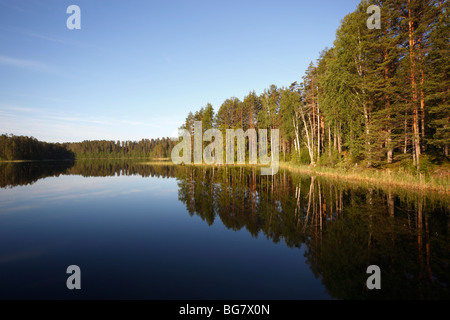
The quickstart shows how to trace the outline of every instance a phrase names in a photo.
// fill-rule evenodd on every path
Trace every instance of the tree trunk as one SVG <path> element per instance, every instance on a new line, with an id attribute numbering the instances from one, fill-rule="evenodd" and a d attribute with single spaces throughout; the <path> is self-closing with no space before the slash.
<path id="1" fill-rule="evenodd" d="M 298 124 L 297 113 L 295 116 L 296 118 L 294 119 L 293 117 L 293 124 L 296 138 L 297 139 L 293 142 L 296 143 L 296 152 L 297 150 L 299 157 L 300 155 L 300 151 L 299 134 L 299 128 Z"/>
<path id="2" fill-rule="evenodd" d="M 338 133 L 337 141 L 338 145 L 338 150 L 340 156 L 342 152 L 341 136 L 341 125 L 339 122 Z"/>
<path id="3" fill-rule="evenodd" d="M 390 102 L 390 98 L 389 94 L 385 94 L 385 107 L 387 111 L 387 120 L 386 128 L 387 134 L 386 140 L 387 156 L 387 164 L 391 164 L 393 160 L 393 149 L 391 145 L 392 140 L 391 137 L 391 123 L 390 118 L 391 120 L 390 107 L 391 107 Z M 390 72 L 389 66 L 390 65 L 386 64 L 384 70 L 385 79 L 386 83 L 386 87 L 390 84 L 388 83 Z M 387 63 L 388 59 L 388 48 L 385 47 L 384 52 L 384 62 Z M 387 30 L 385 30 L 385 35 L 387 38 Z"/>
<path id="4" fill-rule="evenodd" d="M 422 65 L 421 72 L 421 96 L 420 100 L 421 114 L 421 135 L 422 151 L 426 151 L 425 138 L 425 96 L 423 87 L 424 83 L 424 72 L 423 67 Z"/>
<path id="5" fill-rule="evenodd" d="M 329 156 L 331 159 L 332 154 L 331 149 L 332 149 L 331 142 L 332 144 L 331 139 L 331 125 L 329 125 L 328 128 L 328 141 L 329 149 L 328 147 L 329 151 Z"/>
<path id="6" fill-rule="evenodd" d="M 321 147 L 320 143 L 321 139 L 320 128 L 320 114 L 319 105 L 317 105 L 317 161 L 319 164 L 320 160 L 320 153 Z"/>
<path id="7" fill-rule="evenodd" d="M 314 156 L 314 152 L 313 147 L 314 149 L 314 143 L 311 136 L 310 136 L 307 123 L 305 117 L 303 110 L 304 109 L 300 109 L 301 114 L 305 129 L 306 133 L 307 141 L 307 147 L 310 157 L 310 165 L 315 165 Z M 311 125 L 311 121 L 309 117 L 309 121 Z"/>
<path id="8" fill-rule="evenodd" d="M 337 149 L 337 134 L 336 130 L 337 132 L 336 127 L 337 127 L 335 123 L 334 128 L 334 137 L 333 137 L 334 139 L 333 143 L 334 151 L 338 150 Z"/>
<path id="9" fill-rule="evenodd" d="M 404 149 L 403 152 L 405 154 L 407 154 L 408 137 L 407 134 L 407 114 L 405 111 L 404 131 L 405 135 Z"/>
<path id="10" fill-rule="evenodd" d="M 412 18 L 412 13 L 411 0 L 408 0 L 408 14 L 409 22 L 408 20 L 409 34 L 410 67 L 411 77 L 412 99 L 413 123 L 413 145 L 416 165 L 418 169 L 420 165 L 420 158 L 421 150 L 420 146 L 419 123 L 419 113 L 417 103 L 417 94 L 416 71 L 415 51 L 414 49 L 416 42 L 414 38 L 414 26 Z"/>
<path id="11" fill-rule="evenodd" d="M 316 122 L 315 124 L 316 118 L 315 100 L 314 91 L 314 79 L 312 75 L 311 81 L 311 85 L 312 103 L 312 119 L 313 117 L 312 124 L 311 135 L 312 140 L 312 144 L 314 144 L 315 138 L 315 134 Z M 314 156 L 314 151 L 313 153 L 313 158 Z"/>

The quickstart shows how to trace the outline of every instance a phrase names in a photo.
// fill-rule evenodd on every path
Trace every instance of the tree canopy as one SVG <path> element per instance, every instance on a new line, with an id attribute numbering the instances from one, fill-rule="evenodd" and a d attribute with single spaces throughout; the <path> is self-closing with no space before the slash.
<path id="1" fill-rule="evenodd" d="M 339 163 L 359 163 L 368 167 L 377 167 L 396 162 L 409 163 L 418 170 L 430 159 L 439 161 L 448 158 L 448 147 L 450 142 L 449 73 L 449 25 L 448 2 L 435 0 L 381 0 L 369 2 L 365 0 L 358 5 L 355 11 L 344 17 L 337 31 L 333 47 L 323 50 L 318 59 L 310 64 L 301 80 L 282 88 L 272 85 L 259 95 L 252 91 L 241 100 L 234 97 L 225 100 L 214 115 L 212 125 L 219 129 L 276 128 L 280 130 L 280 143 L 285 161 L 291 159 L 313 165 L 335 165 Z M 212 105 L 208 104 L 209 114 L 205 120 L 205 108 L 189 114 L 182 129 L 193 130 L 193 121 L 198 120 L 211 124 Z M 367 9 L 373 3 L 381 8 L 381 29 L 368 29 L 367 24 Z"/>

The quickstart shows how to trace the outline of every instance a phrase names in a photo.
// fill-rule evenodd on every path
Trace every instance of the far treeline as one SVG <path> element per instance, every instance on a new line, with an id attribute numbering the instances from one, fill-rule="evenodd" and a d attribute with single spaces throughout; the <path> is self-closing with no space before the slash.
<path id="1" fill-rule="evenodd" d="M 280 141 L 281 159 L 314 165 L 330 165 L 359 164 L 368 167 L 381 167 L 395 162 L 416 170 L 424 170 L 430 163 L 446 161 L 449 153 L 450 135 L 449 81 L 450 61 L 449 38 L 449 2 L 434 0 L 386 0 L 382 1 L 362 1 L 355 11 L 345 17 L 337 31 L 333 47 L 323 51 L 318 60 L 310 65 L 301 81 L 292 83 L 289 87 L 279 88 L 273 85 L 258 96 L 253 90 L 242 101 L 234 97 L 226 99 L 215 114 L 211 103 L 194 113 L 190 112 L 181 128 L 193 132 L 194 121 L 203 121 L 203 130 L 217 128 L 223 131 L 227 129 L 263 129 L 276 128 L 280 130 Z M 369 29 L 367 8 L 374 3 L 381 8 L 381 29 Z"/>
<path id="2" fill-rule="evenodd" d="M 42 142 L 33 137 L 9 135 L 4 134 L 0 136 L 0 161 L 23 160 L 65 160 L 76 159 L 99 158 L 163 158 L 170 157 L 171 151 L 175 143 L 168 138 L 156 139 L 144 139 L 140 141 L 110 141 L 102 140 L 86 141 L 74 143 L 52 143 Z"/>
<path id="3" fill-rule="evenodd" d="M 173 148 L 177 142 L 173 141 L 169 138 L 160 138 L 156 139 L 143 139 L 139 141 L 109 141 L 103 140 L 85 141 L 77 143 L 63 143 L 64 146 L 75 154 L 77 159 L 94 158 L 165 158 L 169 158 Z"/>

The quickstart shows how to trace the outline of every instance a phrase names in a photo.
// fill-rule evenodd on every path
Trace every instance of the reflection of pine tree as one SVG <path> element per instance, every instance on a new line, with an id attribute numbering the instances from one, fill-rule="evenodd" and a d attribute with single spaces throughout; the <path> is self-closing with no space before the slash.
<path id="1" fill-rule="evenodd" d="M 333 297 L 351 299 L 390 298 L 449 297 L 449 292 L 442 284 L 450 283 L 447 275 L 443 270 L 443 259 L 448 261 L 448 240 L 447 223 L 441 219 L 448 219 L 448 213 L 436 211 L 431 215 L 433 201 L 436 208 L 446 208 L 445 202 L 427 200 L 430 205 L 409 193 L 400 196 L 389 192 L 385 193 L 379 190 L 369 190 L 332 183 L 319 178 L 292 175 L 282 171 L 276 176 L 259 176 L 257 168 L 229 167 L 222 168 L 202 167 L 185 167 L 189 173 L 179 179 L 179 199 L 185 203 L 189 213 L 194 212 L 210 225 L 215 221 L 209 217 L 218 215 L 222 223 L 228 228 L 234 230 L 246 229 L 255 237 L 262 234 L 276 243 L 283 242 L 288 246 L 300 248 L 304 244 L 307 261 L 316 277 L 320 278 Z M 383 292 L 367 291 L 365 284 L 367 279 L 366 268 L 371 264 L 378 264 L 383 271 Z M 196 194 L 186 196 L 193 183 Z M 433 264 L 438 266 L 433 271 Z"/>

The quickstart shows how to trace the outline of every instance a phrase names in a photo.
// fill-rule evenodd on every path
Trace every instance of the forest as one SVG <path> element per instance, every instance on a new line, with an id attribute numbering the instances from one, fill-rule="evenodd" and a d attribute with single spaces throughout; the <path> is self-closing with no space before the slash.
<path id="1" fill-rule="evenodd" d="M 338 28 L 333 46 L 322 51 L 316 62 L 311 62 L 302 79 L 282 88 L 272 85 L 259 94 L 252 90 L 241 100 L 234 97 L 225 100 L 215 113 L 210 103 L 195 112 L 190 112 L 181 128 L 192 132 L 194 121 L 202 121 L 203 129 L 218 128 L 223 132 L 227 129 L 280 129 L 280 160 L 304 164 L 327 166 L 348 165 L 376 168 L 391 166 L 395 163 L 415 170 L 426 169 L 433 163 L 441 164 L 448 161 L 450 137 L 449 78 L 449 25 L 448 2 L 435 0 L 384 0 L 380 1 L 362 1 L 355 11 L 345 17 Z M 381 29 L 368 29 L 366 8 L 373 3 L 381 8 Z"/>
<path id="2" fill-rule="evenodd" d="M 157 139 L 143 139 L 139 141 L 111 141 L 103 140 L 85 141 L 77 143 L 63 143 L 64 147 L 71 151 L 75 154 L 77 159 L 96 158 L 170 158 L 171 150 L 176 143 L 169 138 L 159 138 Z"/>
<path id="3" fill-rule="evenodd" d="M 57 143 L 52 143 L 42 142 L 33 137 L 21 136 L 2 134 L 0 137 L 0 161 L 25 160 L 59 160 L 74 159 L 75 157 L 74 153 L 61 144 Z"/>
<path id="4" fill-rule="evenodd" d="M 25 160 L 59 160 L 99 158 L 168 158 L 175 143 L 170 138 L 154 139 L 143 139 L 140 141 L 117 141 L 97 140 L 72 143 L 52 143 L 42 142 L 33 137 L 9 135 L 4 134 L 0 136 L 0 161 Z"/>
<path id="5" fill-rule="evenodd" d="M 311 62 L 302 79 L 284 87 L 271 86 L 259 94 L 252 90 L 241 100 L 235 97 L 228 98 L 219 106 L 216 113 L 210 103 L 194 112 L 189 112 L 181 128 L 193 133 L 194 121 L 201 121 L 203 130 L 218 128 L 224 133 L 226 129 L 279 129 L 280 139 L 280 160 L 297 164 L 308 164 L 312 166 L 339 167 L 382 168 L 399 166 L 415 172 L 426 172 L 434 165 L 448 165 L 450 137 L 449 78 L 450 55 L 448 1 L 430 0 L 386 0 L 369 2 L 381 7 L 381 29 L 369 29 L 367 25 L 369 1 L 363 0 L 353 12 L 344 17 L 337 31 L 333 47 L 322 50 L 317 61 Z M 0 138 L 0 161 L 21 160 L 112 158 L 169 158 L 175 142 L 168 138 L 133 141 L 116 141 L 100 140 L 71 143 L 44 143 L 34 138 L 2 134 Z"/>

